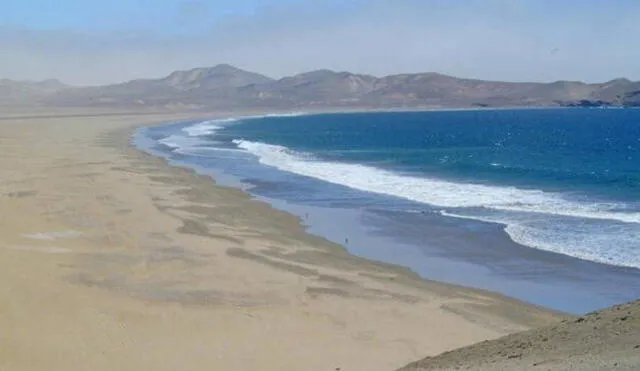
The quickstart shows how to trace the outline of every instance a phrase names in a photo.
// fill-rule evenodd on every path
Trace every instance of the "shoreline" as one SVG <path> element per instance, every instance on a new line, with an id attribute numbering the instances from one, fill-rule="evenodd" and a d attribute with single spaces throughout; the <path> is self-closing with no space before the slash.
<path id="1" fill-rule="evenodd" d="M 0 184 L 2 211 L 0 262 L 5 268 L 0 273 L 0 326 L 7 329 L 0 337 L 0 367 L 24 370 L 89 368 L 97 370 L 251 369 L 352 369 L 389 370 L 428 355 L 558 321 L 568 316 L 494 293 L 421 279 L 403 268 L 352 256 L 339 246 L 307 233 L 296 217 L 258 201 L 243 191 L 217 186 L 208 178 L 138 150 L 130 141 L 130 134 L 137 128 L 206 114 L 175 114 L 108 116 L 98 114 L 73 118 L 41 117 L 3 120 L 0 126 L 2 148 Z"/>
<path id="2" fill-rule="evenodd" d="M 237 191 L 252 202 L 266 207 L 271 213 L 284 215 L 292 220 L 296 233 L 303 235 L 305 239 L 317 240 L 335 253 L 341 255 L 348 255 L 350 259 L 360 260 L 363 264 L 376 266 L 405 275 L 405 279 L 412 281 L 437 284 L 454 289 L 468 290 L 502 299 L 511 300 L 518 303 L 560 314 L 571 316 L 571 314 L 520 300 L 494 291 L 424 278 L 409 268 L 402 265 L 372 259 L 351 254 L 345 246 L 329 240 L 325 237 L 308 231 L 308 226 L 304 225 L 304 219 L 294 213 L 273 205 L 268 201 L 237 187 L 228 185 L 222 185 L 217 182 L 214 175 L 201 172 L 191 166 L 174 163 L 165 157 L 149 153 L 137 146 L 132 140 L 137 131 L 145 127 L 169 125 L 170 122 L 158 123 L 145 124 L 122 131 L 111 133 L 115 137 L 120 137 L 123 142 L 127 142 L 129 149 L 135 151 L 144 158 L 156 160 L 160 160 L 168 169 L 177 169 L 185 171 L 194 177 L 210 183 L 211 187 L 228 191 Z M 233 118 L 241 118 L 244 116 L 236 116 Z M 215 117 L 208 116 L 212 121 Z M 330 112 L 334 113 L 344 113 L 342 112 Z M 320 113 L 308 113 L 312 114 L 322 114 Z M 189 121 L 199 119 L 189 119 Z"/>
<path id="3" fill-rule="evenodd" d="M 217 180 L 224 179 L 224 185 L 247 191 L 255 198 L 276 208 L 297 216 L 307 232 L 328 239 L 357 256 L 407 267 L 424 279 L 452 283 L 465 287 L 471 287 L 494 292 L 548 308 L 575 314 L 581 314 L 608 306 L 627 299 L 622 293 L 618 301 L 607 296 L 608 288 L 603 284 L 599 284 L 591 291 L 583 288 L 580 280 L 590 280 L 589 274 L 608 274 L 615 282 L 632 282 L 631 268 L 620 267 L 592 262 L 550 251 L 546 251 L 513 242 L 504 229 L 503 224 L 456 218 L 460 225 L 470 225 L 465 233 L 473 233 L 477 230 L 491 230 L 490 236 L 475 235 L 491 245 L 492 259 L 502 257 L 506 266 L 513 267 L 513 258 L 520 259 L 527 268 L 522 272 L 499 272 L 496 277 L 479 261 L 475 262 L 473 257 L 464 257 L 464 247 L 460 253 L 446 252 L 450 255 L 439 255 L 438 247 L 417 251 L 410 241 L 406 242 L 391 235 L 368 236 L 367 228 L 377 228 L 358 221 L 360 214 L 317 206 L 307 206 L 290 203 L 283 198 L 271 198 L 263 193 L 246 189 L 255 187 L 257 183 L 244 179 L 238 174 L 227 174 L 225 170 L 207 167 L 185 160 L 173 158 L 162 150 L 149 148 L 154 144 L 145 142 L 138 145 L 140 150 L 168 160 L 172 165 L 194 169 L 198 173 L 206 174 Z M 549 280 L 536 279 L 534 275 L 537 270 L 547 271 L 558 269 Z M 447 224 L 430 216 L 428 224 L 444 225 L 449 233 L 454 233 Z M 391 245 L 405 250 L 407 257 L 399 257 L 393 253 Z M 341 229 L 327 226 L 327 220 L 340 220 Z M 460 277 L 454 272 L 463 268 L 469 277 Z M 136 140 L 145 139 L 145 134 L 136 129 Z M 437 235 L 432 237 L 422 236 L 423 241 L 437 240 Z M 472 248 L 469 242 L 461 242 L 468 248 Z M 350 244 L 344 245 L 345 237 L 349 238 Z M 519 279 L 519 273 L 530 278 Z M 241 114 L 232 118 L 243 118 Z M 345 225 L 352 229 L 345 231 Z M 231 118 L 228 114 L 221 118 Z M 498 267 L 501 262 L 493 262 Z"/>
<path id="4" fill-rule="evenodd" d="M 206 182 L 210 182 L 212 187 L 232 191 L 238 191 L 253 202 L 260 204 L 268 208 L 269 212 L 282 214 L 292 218 L 294 224 L 299 233 L 306 236 L 305 238 L 322 241 L 321 243 L 327 245 L 329 249 L 335 249 L 335 253 L 348 255 L 350 259 L 360 260 L 365 264 L 369 264 L 400 273 L 406 276 L 407 280 L 428 283 L 434 283 L 450 287 L 454 289 L 470 290 L 489 295 L 494 295 L 498 298 L 511 300 L 523 304 L 564 315 L 574 315 L 543 306 L 528 302 L 490 290 L 480 288 L 476 288 L 459 284 L 441 281 L 422 277 L 410 268 L 402 265 L 369 258 L 362 256 L 352 254 L 346 247 L 337 242 L 329 240 L 323 235 L 309 232 L 309 226 L 305 225 L 303 217 L 282 207 L 275 206 L 266 198 L 260 197 L 253 194 L 236 186 L 219 184 L 214 175 L 202 172 L 188 165 L 184 165 L 175 163 L 165 157 L 149 153 L 139 147 L 130 141 L 128 144 L 130 148 L 145 157 L 160 160 L 169 168 L 181 169 Z M 155 126 L 163 126 L 171 123 L 156 123 L 152 124 L 145 124 L 131 129 L 123 133 L 115 133 L 117 137 L 123 135 L 126 137 L 132 138 L 138 130 L 146 127 Z"/>

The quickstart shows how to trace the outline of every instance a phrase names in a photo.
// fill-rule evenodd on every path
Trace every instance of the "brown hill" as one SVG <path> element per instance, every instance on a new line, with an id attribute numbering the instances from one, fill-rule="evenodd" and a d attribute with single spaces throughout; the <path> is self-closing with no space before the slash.
<path id="1" fill-rule="evenodd" d="M 308 105 L 312 106 L 334 104 L 346 105 L 360 102 L 360 97 L 373 91 L 376 80 L 375 76 L 354 74 L 347 72 L 336 72 L 329 70 L 317 70 L 285 78 L 265 84 L 249 86 L 242 90 L 241 94 L 244 100 L 262 106 L 273 104 L 277 106 L 286 105 L 301 106 Z"/>
<path id="2" fill-rule="evenodd" d="M 579 371 L 614 370 L 640 370 L 640 301 L 617 306 L 589 314 L 583 317 L 567 320 L 551 326 L 511 335 L 492 341 L 488 341 L 442 354 L 438 356 L 427 358 L 404 367 L 400 371 L 421 370 L 472 370 L 476 371 L 529 370 L 574 370 Z"/>
<path id="3" fill-rule="evenodd" d="M 177 71 L 164 78 L 159 80 L 160 83 L 165 85 L 170 86 L 182 91 L 188 91 L 198 89 L 206 90 L 210 89 L 231 88 L 237 88 L 255 84 L 260 84 L 272 81 L 272 79 L 266 76 L 251 72 L 245 71 L 227 64 L 223 64 L 210 68 L 198 68 L 185 71 Z"/>

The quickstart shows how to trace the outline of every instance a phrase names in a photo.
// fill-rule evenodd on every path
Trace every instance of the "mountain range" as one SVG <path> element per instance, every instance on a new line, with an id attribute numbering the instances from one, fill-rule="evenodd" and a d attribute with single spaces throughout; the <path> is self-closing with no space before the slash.
<path id="1" fill-rule="evenodd" d="M 492 107 L 595 106 L 640 106 L 640 83 L 621 78 L 602 83 L 591 84 L 577 81 L 560 81 L 549 83 L 488 81 L 455 77 L 436 73 L 397 74 L 383 77 L 327 70 L 318 70 L 279 79 L 275 79 L 226 64 L 221 64 L 214 67 L 177 71 L 161 79 L 139 79 L 117 84 L 87 87 L 68 86 L 56 80 L 37 82 L 24 82 L 0 79 L 0 105 L 11 105 L 123 107 L 180 107 L 190 109 L 302 109 L 341 107 L 360 108 L 441 108 Z"/>

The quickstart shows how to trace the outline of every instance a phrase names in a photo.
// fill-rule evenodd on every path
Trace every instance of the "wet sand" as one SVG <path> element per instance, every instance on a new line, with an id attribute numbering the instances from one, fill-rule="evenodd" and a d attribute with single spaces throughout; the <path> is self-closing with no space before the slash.
<path id="1" fill-rule="evenodd" d="M 0 121 L 0 292 L 0 370 L 199 370 L 203 369 L 318 370 L 391 370 L 422 357 L 557 321 L 563 315 L 488 292 L 423 280 L 406 269 L 350 256 L 342 247 L 306 233 L 297 218 L 255 200 L 240 190 L 215 186 L 211 179 L 180 168 L 168 166 L 164 160 L 141 153 L 130 145 L 130 135 L 137 126 L 188 118 L 178 114 L 103 114 L 75 111 L 69 116 L 15 114 Z"/>

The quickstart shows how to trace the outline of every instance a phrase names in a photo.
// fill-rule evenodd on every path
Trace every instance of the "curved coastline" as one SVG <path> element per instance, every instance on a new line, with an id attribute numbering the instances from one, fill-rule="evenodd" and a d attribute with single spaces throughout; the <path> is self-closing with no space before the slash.
<path id="1" fill-rule="evenodd" d="M 288 202 L 258 195 L 253 193 L 255 197 L 280 209 L 294 214 L 303 220 L 308 232 L 328 239 L 343 246 L 354 255 L 408 267 L 427 279 L 433 279 L 498 292 L 549 307 L 580 314 L 616 303 L 627 299 L 605 299 L 589 298 L 590 302 L 579 303 L 590 295 L 586 292 L 581 292 L 580 280 L 568 278 L 575 272 L 583 271 L 584 276 L 592 271 L 611 271 L 612 277 L 618 275 L 623 278 L 632 269 L 604 266 L 551 252 L 534 249 L 513 242 L 504 229 L 506 225 L 481 221 L 469 221 L 485 229 L 495 229 L 496 243 L 500 246 L 499 253 L 504 256 L 522 256 L 525 260 L 532 257 L 543 262 L 553 262 L 552 266 L 566 266 L 567 277 L 560 277 L 559 280 L 566 280 L 566 284 L 546 286 L 532 281 L 533 285 L 525 284 L 516 285 L 509 282 L 508 274 L 501 273 L 501 278 L 494 280 L 479 268 L 468 263 L 476 264 L 473 257 L 454 255 L 448 258 L 432 258 L 433 262 L 421 267 L 415 265 L 415 259 L 426 259 L 417 255 L 406 258 L 400 258 L 392 254 L 380 255 L 382 244 L 392 245 L 396 243 L 400 245 L 402 241 L 388 239 L 384 242 L 377 241 L 364 229 L 357 226 L 357 216 L 350 216 L 345 213 L 335 213 L 330 210 L 297 206 Z M 361 239 L 362 244 L 373 244 L 375 248 L 373 253 L 352 244 L 345 244 L 344 233 L 327 227 L 327 220 L 340 220 L 353 227 L 352 240 Z M 197 171 L 214 177 L 219 185 L 221 180 L 223 184 L 246 190 L 252 184 L 243 184 L 240 178 L 209 168 L 196 168 Z M 453 273 L 458 269 L 464 269 L 470 277 Z M 194 168 L 194 163 L 173 163 L 176 165 Z M 153 154 L 166 158 L 168 154 L 157 151 Z M 308 115 L 341 112 L 309 112 Z M 559 275 L 564 269 L 554 271 L 553 275 Z M 255 115 L 250 117 L 259 118 L 264 116 Z M 244 118 L 240 114 L 237 119 Z M 439 223 L 435 218 L 432 222 Z"/>

